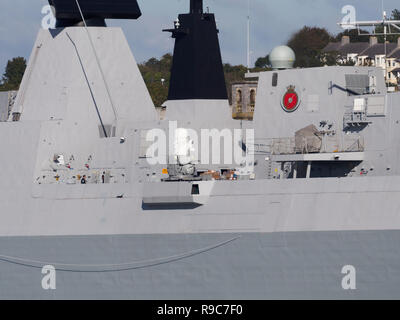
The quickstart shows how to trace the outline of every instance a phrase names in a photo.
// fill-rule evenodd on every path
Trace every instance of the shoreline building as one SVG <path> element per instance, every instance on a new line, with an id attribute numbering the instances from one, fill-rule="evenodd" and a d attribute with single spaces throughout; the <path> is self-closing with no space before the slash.
<path id="1" fill-rule="evenodd" d="M 389 86 L 398 86 L 400 81 L 400 37 L 397 41 L 397 43 L 378 43 L 377 37 L 373 36 L 370 37 L 369 42 L 351 42 L 349 36 L 343 36 L 340 42 L 330 42 L 323 50 L 324 53 L 337 52 L 340 56 L 339 60 L 343 63 L 353 61 L 356 66 L 368 66 L 379 67 L 383 69 L 386 82 Z"/>
<path id="2" fill-rule="evenodd" d="M 234 119 L 253 120 L 255 108 L 256 97 L 257 93 L 258 81 L 241 81 L 232 83 L 231 87 L 232 93 L 232 116 Z"/>

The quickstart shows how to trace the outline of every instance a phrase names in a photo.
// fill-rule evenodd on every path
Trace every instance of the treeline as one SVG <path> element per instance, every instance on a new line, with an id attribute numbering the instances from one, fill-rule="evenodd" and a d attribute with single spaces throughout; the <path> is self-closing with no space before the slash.
<path id="1" fill-rule="evenodd" d="M 159 59 L 152 58 L 147 61 L 143 63 L 139 64 L 139 68 L 150 94 L 153 101 L 156 107 L 160 107 L 167 99 L 170 80 L 170 71 L 172 64 L 172 54 L 166 54 Z"/>
<path id="2" fill-rule="evenodd" d="M 139 64 L 139 68 L 152 98 L 156 107 L 160 106 L 167 100 L 170 77 L 170 72 L 172 65 L 172 54 L 166 54 L 159 59 L 152 58 L 145 62 Z M 227 88 L 229 99 L 231 99 L 231 92 L 230 88 L 232 83 L 244 80 L 244 74 L 248 71 L 246 66 L 240 65 L 236 65 L 234 66 L 228 63 L 223 64 Z M 252 68 L 250 71 L 255 72 L 266 70 L 268 70 L 268 67 Z"/>
<path id="3" fill-rule="evenodd" d="M 339 42 L 343 36 L 349 36 L 351 42 L 368 42 L 370 32 L 356 29 L 352 30 L 344 31 L 335 35 L 331 34 L 324 28 L 305 26 L 303 28 L 293 34 L 287 43 L 287 45 L 293 49 L 296 55 L 295 67 L 305 68 L 312 67 L 318 67 L 326 65 L 352 65 L 352 62 L 343 62 L 337 52 L 324 53 L 323 50 L 329 42 Z M 268 55 L 258 58 L 255 64 L 256 67 L 268 67 L 270 64 Z M 383 26 L 377 26 L 374 31 L 377 34 L 378 42 L 383 43 L 385 38 L 381 35 L 383 32 Z M 390 18 L 392 20 L 400 20 L 400 10 L 396 9 L 392 11 Z M 387 35 L 387 41 L 392 42 L 396 42 L 400 35 Z"/>
<path id="4" fill-rule="evenodd" d="M 21 57 L 17 57 L 8 61 L 5 71 L 2 78 L 0 82 L 0 91 L 7 91 L 18 90 L 24 74 L 26 67 L 26 62 L 25 58 Z"/>
<path id="5" fill-rule="evenodd" d="M 367 34 L 366 31 L 351 30 L 342 32 L 335 35 L 330 34 L 325 28 L 305 26 L 293 34 L 286 44 L 295 51 L 296 57 L 295 67 L 305 68 L 310 67 L 317 67 L 327 65 L 339 65 L 343 63 L 338 54 L 334 52 L 324 54 L 323 50 L 329 42 L 336 42 L 341 40 L 342 36 L 346 35 L 350 37 L 351 42 L 360 42 L 369 41 L 369 37 L 361 34 Z M 170 77 L 170 72 L 172 65 L 172 54 L 166 54 L 159 59 L 153 58 L 138 65 L 155 105 L 160 106 L 167 100 Z M 26 67 L 26 61 L 23 57 L 18 57 L 8 61 L 2 80 L 0 82 L 0 91 L 18 90 L 21 81 Z M 232 83 L 244 80 L 244 75 L 247 71 L 246 67 L 242 65 L 232 65 L 225 62 L 224 69 L 229 99 L 231 96 L 231 85 Z M 249 71 L 255 72 L 269 70 L 270 66 L 268 54 L 263 57 L 258 58 L 255 64 L 255 68 Z M 391 19 L 396 20 L 400 20 L 400 10 L 392 10 Z M 397 41 L 398 35 L 389 35 L 386 40 L 393 42 Z M 377 33 L 382 33 L 382 27 L 378 26 L 375 31 Z M 378 41 L 383 42 L 384 40 L 382 36 L 378 36 Z M 343 62 L 351 66 L 352 62 Z"/>
<path id="6" fill-rule="evenodd" d="M 160 106 L 167 100 L 170 78 L 170 72 L 172 65 L 172 54 L 166 54 L 159 59 L 152 58 L 143 63 L 139 64 L 139 68 L 153 101 L 156 106 Z M 8 61 L 4 74 L 0 83 L 0 91 L 5 91 L 18 90 L 23 77 L 24 72 L 26 68 L 26 61 L 23 57 L 18 57 Z M 244 65 L 233 66 L 227 63 L 224 67 L 229 98 L 231 94 L 229 87 L 234 82 L 244 80 L 244 75 L 247 71 L 247 69 Z M 267 70 L 264 68 L 253 69 L 253 71 Z"/>
<path id="7" fill-rule="evenodd" d="M 343 35 L 349 35 L 352 42 L 359 41 L 369 41 L 368 37 L 359 35 L 357 30 L 346 31 L 336 35 L 331 35 L 325 28 L 304 26 L 304 27 L 292 35 L 286 45 L 293 49 L 296 55 L 296 60 L 294 66 L 296 68 L 320 67 L 326 65 L 339 65 L 343 64 L 337 52 L 324 53 L 323 49 L 327 46 L 329 42 L 333 42 L 340 41 Z M 269 55 L 258 58 L 255 63 L 255 67 L 270 67 Z M 353 64 L 350 62 L 346 62 L 346 64 Z"/>

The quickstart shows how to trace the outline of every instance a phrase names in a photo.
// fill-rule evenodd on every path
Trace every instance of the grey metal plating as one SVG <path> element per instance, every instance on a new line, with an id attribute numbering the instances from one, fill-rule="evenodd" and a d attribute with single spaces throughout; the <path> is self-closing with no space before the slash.
<path id="1" fill-rule="evenodd" d="M 0 298 L 162 298 L 237 298 L 400 298 L 400 266 L 400 170 L 399 166 L 400 126 L 400 93 L 387 94 L 382 69 L 370 67 L 334 67 L 282 70 L 251 75 L 259 78 L 254 121 L 233 121 L 227 99 L 167 100 L 165 121 L 159 118 L 121 28 L 90 27 L 86 29 L 94 43 L 92 49 L 85 28 L 69 27 L 62 29 L 40 31 L 17 97 L 10 111 L 10 100 L 2 96 L 0 131 Z M 246 146 L 246 152 L 254 156 L 254 175 L 242 175 L 237 179 L 206 180 L 187 169 L 186 179 L 165 179 L 166 164 L 150 165 L 146 152 L 146 133 L 153 129 L 168 131 L 170 121 L 176 121 L 178 127 L 193 129 L 199 133 L 201 129 L 254 129 L 254 146 Z M 42 290 L 40 267 L 52 262 L 57 271 L 57 289 L 51 292 Z M 351 264 L 357 269 L 357 291 L 343 291 L 341 268 Z M 284 91 L 293 86 L 301 99 L 297 109 L 289 114 L 280 107 Z M 195 163 L 196 171 L 235 171 L 234 165 Z M 98 52 L 98 64 L 93 52 Z"/>

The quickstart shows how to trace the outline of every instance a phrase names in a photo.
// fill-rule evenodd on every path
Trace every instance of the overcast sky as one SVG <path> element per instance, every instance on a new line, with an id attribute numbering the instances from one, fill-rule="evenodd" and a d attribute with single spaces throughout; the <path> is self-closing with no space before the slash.
<path id="1" fill-rule="evenodd" d="M 344 5 L 353 5 L 357 10 L 357 19 L 362 20 L 377 19 L 381 17 L 382 7 L 381 0 L 251 0 L 251 35 L 252 63 L 258 57 L 267 55 L 274 46 L 286 43 L 292 33 L 305 25 L 325 27 L 334 34 L 341 31 L 336 24 L 343 18 L 341 11 Z M 189 7 L 189 0 L 138 0 L 143 14 L 139 20 L 127 21 L 120 20 L 108 21 L 108 26 L 122 26 L 132 50 L 138 62 L 144 61 L 152 57 L 159 57 L 173 50 L 173 43 L 169 33 L 161 33 L 162 28 L 171 27 L 178 14 L 187 12 Z M 2 73 L 8 59 L 17 56 L 29 57 L 38 30 L 44 16 L 41 12 L 43 6 L 47 4 L 47 0 L 0 0 L 0 74 Z M 220 38 L 223 60 L 232 64 L 246 64 L 246 38 L 247 0 L 204 0 L 205 7 L 210 7 L 210 11 L 215 13 L 220 31 Z M 384 8 L 389 12 L 396 7 L 400 9 L 400 2 L 395 0 L 384 0 Z"/>

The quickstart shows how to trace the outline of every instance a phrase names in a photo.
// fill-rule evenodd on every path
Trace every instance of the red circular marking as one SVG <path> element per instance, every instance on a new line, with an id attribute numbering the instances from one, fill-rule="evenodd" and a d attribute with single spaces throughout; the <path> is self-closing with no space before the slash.
<path id="1" fill-rule="evenodd" d="M 291 111 L 297 107 L 298 103 L 298 95 L 295 93 L 286 93 L 283 99 L 283 103 L 285 108 L 289 111 Z"/>

